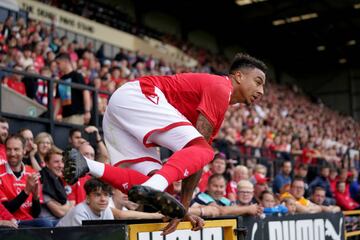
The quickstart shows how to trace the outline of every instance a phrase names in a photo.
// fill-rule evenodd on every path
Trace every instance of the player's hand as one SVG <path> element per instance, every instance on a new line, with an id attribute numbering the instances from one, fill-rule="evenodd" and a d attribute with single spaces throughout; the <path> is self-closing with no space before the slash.
<path id="1" fill-rule="evenodd" d="M 192 231 L 197 231 L 203 228 L 204 224 L 204 220 L 200 217 L 192 214 L 187 213 L 183 219 L 172 219 L 169 223 L 163 230 L 162 235 L 166 235 L 171 233 L 175 231 L 178 225 L 181 221 L 190 221 L 190 222 L 192 225 Z"/>

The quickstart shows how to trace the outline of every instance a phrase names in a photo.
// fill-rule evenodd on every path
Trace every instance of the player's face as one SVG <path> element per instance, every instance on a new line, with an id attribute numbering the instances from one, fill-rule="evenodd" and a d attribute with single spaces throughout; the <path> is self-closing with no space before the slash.
<path id="1" fill-rule="evenodd" d="M 25 153 L 25 150 L 22 143 L 20 139 L 12 138 L 8 140 L 6 146 L 6 151 L 8 162 L 11 167 L 17 167 L 21 164 L 23 157 Z"/>
<path id="2" fill-rule="evenodd" d="M 235 73 L 234 75 L 235 79 L 239 86 L 234 87 L 233 95 L 231 101 L 231 105 L 239 102 L 244 103 L 249 105 L 260 99 L 264 93 L 265 78 L 265 73 L 259 69 L 255 68 L 247 68 L 249 69 L 244 69 Z"/>

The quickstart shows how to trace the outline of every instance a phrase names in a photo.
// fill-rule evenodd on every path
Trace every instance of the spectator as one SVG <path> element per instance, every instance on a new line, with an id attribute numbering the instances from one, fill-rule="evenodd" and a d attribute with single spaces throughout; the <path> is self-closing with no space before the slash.
<path id="1" fill-rule="evenodd" d="M 281 168 L 281 172 L 275 176 L 275 178 L 273 184 L 273 192 L 276 194 L 280 193 L 280 189 L 286 184 L 291 182 L 291 178 L 290 173 L 291 175 L 292 166 L 291 161 L 287 160 L 284 160 L 282 163 Z"/>
<path id="2" fill-rule="evenodd" d="M 265 177 L 261 174 L 257 173 L 254 176 L 256 182 L 254 186 L 254 202 L 260 203 L 260 197 L 263 192 L 268 190 L 268 188 L 269 188 L 267 184 L 268 180 L 269 179 Z"/>
<path id="3" fill-rule="evenodd" d="M 69 139 L 68 137 L 69 146 L 70 148 L 74 148 L 79 149 L 79 148 L 84 141 L 86 141 L 86 140 L 82 138 L 82 130 L 78 128 L 72 128 L 69 132 Z"/>
<path id="4" fill-rule="evenodd" d="M 5 40 L 7 41 L 11 36 L 11 30 L 13 26 L 14 17 L 12 15 L 8 15 L 4 22 L 3 28 L 1 33 Z"/>
<path id="5" fill-rule="evenodd" d="M 333 193 L 335 193 L 336 189 L 336 187 L 338 172 L 337 168 L 334 167 L 330 169 L 329 180 L 331 191 Z"/>
<path id="6" fill-rule="evenodd" d="M 20 220 L 19 226 L 32 226 L 47 227 L 51 225 L 46 221 L 36 219 L 40 213 L 40 204 L 42 201 L 41 187 L 40 180 L 40 175 L 30 168 L 22 163 L 22 159 L 25 151 L 25 139 L 19 135 L 13 135 L 8 137 L 5 143 L 8 162 L 5 164 L 0 166 L 0 180 L 2 184 L 0 186 L 0 200 L 5 207 L 12 213 L 17 220 Z"/>
<path id="7" fill-rule="evenodd" d="M 296 211 L 302 213 L 314 213 L 321 212 L 322 208 L 319 206 L 313 203 L 309 200 L 305 198 L 304 197 L 304 190 L 305 192 L 304 186 L 304 182 L 303 178 L 301 178 L 297 177 L 296 179 L 295 177 L 291 184 L 290 192 L 287 192 L 281 195 L 280 199 L 288 198 L 291 197 L 295 198 L 296 202 Z"/>
<path id="8" fill-rule="evenodd" d="M 5 208 L 3 204 L 0 203 L 0 229 L 4 227 L 7 227 L 18 228 L 18 225 L 16 220 L 12 214 Z"/>
<path id="9" fill-rule="evenodd" d="M 209 177 L 207 191 L 198 193 L 193 200 L 192 199 L 191 205 L 197 204 L 204 205 L 214 205 L 225 206 L 229 206 L 231 205 L 231 201 L 229 199 L 225 198 L 225 193 L 226 181 L 223 175 L 219 174 L 214 174 Z"/>
<path id="10" fill-rule="evenodd" d="M 14 74 L 4 78 L 4 84 L 18 93 L 22 95 L 26 96 L 26 90 L 25 85 L 22 80 L 22 75 L 14 73 Z M 21 66 L 17 65 L 15 65 L 13 69 L 18 71 L 22 71 L 23 69 Z"/>
<path id="11" fill-rule="evenodd" d="M 78 180 L 76 183 L 71 186 L 72 190 L 70 195 L 69 195 L 68 199 L 73 200 L 78 204 L 85 200 L 86 196 L 84 185 L 91 177 L 90 175 L 86 175 Z M 95 162 L 95 151 L 93 147 L 87 142 L 85 142 L 80 145 L 79 150 L 81 154 L 85 157 L 90 160 L 94 160 Z"/>
<path id="12" fill-rule="evenodd" d="M 311 201 L 318 205 L 322 207 L 322 211 L 325 212 L 337 212 L 341 211 L 340 207 L 328 204 L 330 203 L 326 201 L 326 191 L 322 186 L 318 186 L 317 188 L 316 186 L 312 193 L 311 197 Z"/>
<path id="13" fill-rule="evenodd" d="M 73 207 L 74 203 L 67 200 L 67 195 L 64 184 L 63 179 L 62 181 L 63 174 L 62 174 L 64 166 L 63 160 L 62 151 L 55 146 L 53 146 L 47 153 L 45 156 L 45 160 L 46 166 L 40 170 L 43 192 L 44 201 L 42 205 L 41 213 L 39 217 L 44 218 L 51 222 L 55 226 L 59 219 L 62 217 Z"/>
<path id="14" fill-rule="evenodd" d="M 309 186 L 307 180 L 308 169 L 308 165 L 303 163 L 300 163 L 297 168 L 294 169 L 294 176 L 296 177 L 300 177 L 304 179 L 305 189 L 305 191 L 304 196 L 307 197 L 309 196 Z"/>
<path id="15" fill-rule="evenodd" d="M 257 204 L 251 204 L 252 199 L 254 190 L 252 184 L 247 180 L 241 180 L 238 184 L 238 200 L 236 205 L 226 206 L 213 205 L 203 206 L 202 205 L 194 206 L 194 205 L 188 210 L 193 214 L 200 216 L 206 216 L 213 217 L 222 216 L 237 215 L 235 216 L 241 215 L 245 215 L 260 216 L 263 212 L 263 208 Z"/>
<path id="16" fill-rule="evenodd" d="M 96 158 L 89 158 L 92 159 L 97 160 L 97 161 L 105 163 L 109 162 L 109 155 L 107 149 L 101 136 L 98 129 L 94 126 L 89 126 L 84 129 L 84 132 L 91 135 L 95 135 L 94 137 L 96 140 L 96 144 L 97 154 Z M 89 139 L 88 141 L 90 141 Z"/>
<path id="17" fill-rule="evenodd" d="M 208 180 L 211 175 L 216 174 L 224 174 L 226 169 L 226 158 L 225 154 L 221 153 L 217 153 L 214 157 L 214 159 L 209 164 L 209 170 L 204 172 L 202 175 L 198 184 L 199 191 L 201 192 L 205 192 L 208 184 Z"/>
<path id="18" fill-rule="evenodd" d="M 240 180 L 238 184 L 238 199 L 236 202 L 236 204 L 242 206 L 246 206 L 250 205 L 254 196 L 254 187 L 252 183 L 250 181 L 246 180 Z"/>
<path id="19" fill-rule="evenodd" d="M 341 207 L 342 210 L 350 210 L 359 209 L 360 205 L 351 198 L 349 194 L 346 190 L 346 183 L 343 181 L 339 181 L 336 186 L 335 197 L 337 205 Z"/>
<path id="20" fill-rule="evenodd" d="M 285 197 L 282 201 L 282 205 L 283 203 L 288 210 L 288 215 L 294 215 L 296 212 L 296 202 L 295 198 L 294 198 L 290 196 L 291 197 Z"/>
<path id="21" fill-rule="evenodd" d="M 31 99 L 34 100 L 36 100 L 36 94 L 38 87 L 37 82 L 35 77 L 29 76 L 24 75 L 22 81 L 24 84 L 26 92 L 26 96 Z M 34 65 L 27 65 L 29 66 L 25 67 L 25 71 L 30 74 L 38 74 L 33 66 Z"/>
<path id="22" fill-rule="evenodd" d="M 320 169 L 320 176 L 318 176 L 310 183 L 309 188 L 312 193 L 315 188 L 315 187 L 320 186 L 326 190 L 326 197 L 330 199 L 329 200 L 333 198 L 333 195 L 331 190 L 330 183 L 328 179 L 330 172 L 330 168 L 328 164 L 324 164 Z"/>
<path id="23" fill-rule="evenodd" d="M 113 214 L 109 206 L 109 200 L 111 196 L 112 192 L 111 186 L 97 179 L 94 178 L 87 181 L 84 186 L 86 194 L 86 200 L 78 205 L 72 209 L 58 222 L 57 227 L 74 226 L 81 226 L 83 220 L 109 220 L 114 219 Z"/>
<path id="24" fill-rule="evenodd" d="M 294 173 L 295 177 L 302 177 L 305 181 L 308 171 L 308 165 L 303 163 L 300 163 L 297 168 L 294 169 Z"/>
<path id="25" fill-rule="evenodd" d="M 359 182 L 358 171 L 354 168 L 352 168 L 351 171 L 350 185 L 349 188 L 351 198 L 355 200 L 355 201 L 359 203 L 360 201 L 360 186 Z"/>
<path id="26" fill-rule="evenodd" d="M 44 80 L 39 78 L 38 80 L 37 78 L 37 87 L 35 95 L 36 95 L 36 100 L 41 104 L 45 106 L 49 105 L 48 104 L 48 91 L 49 81 Z M 51 78 L 51 71 L 49 67 L 46 66 L 40 69 L 40 75 L 44 76 L 45 77 Z M 53 90 L 52 92 L 54 92 Z"/>
<path id="27" fill-rule="evenodd" d="M 9 124 L 6 118 L 0 117 L 0 165 L 1 165 L 7 162 L 6 150 L 5 146 L 5 142 L 8 136 L 9 132 Z"/>
<path id="28" fill-rule="evenodd" d="M 26 141 L 25 153 L 23 159 L 23 163 L 26 165 L 30 166 L 35 170 L 40 170 L 38 169 L 37 168 L 38 163 L 33 163 L 34 161 L 36 162 L 36 160 L 34 156 L 37 151 L 37 146 L 38 145 L 34 144 L 34 139 L 33 134 L 31 130 L 27 128 L 23 128 L 18 131 L 18 132 Z"/>
<path id="29" fill-rule="evenodd" d="M 273 193 L 267 190 L 264 190 L 259 196 L 259 202 L 264 209 L 264 214 L 267 216 L 276 215 L 280 215 L 288 213 L 288 208 L 283 205 L 276 205 L 275 197 L 274 197 Z"/>
<path id="30" fill-rule="evenodd" d="M 68 85 L 59 84 L 57 89 L 56 98 L 57 100 L 55 108 L 55 117 L 60 110 L 60 106 L 62 106 L 62 113 L 63 121 L 67 123 L 80 124 L 78 125 L 88 124 L 90 120 L 91 116 L 91 103 L 90 94 L 88 90 L 82 90 L 74 88 Z M 58 64 L 59 69 L 63 74 L 60 80 L 70 83 L 85 84 L 84 80 L 82 75 L 73 70 L 70 58 L 68 54 L 61 54 L 57 56 L 56 61 Z"/>
<path id="31" fill-rule="evenodd" d="M 45 132 L 40 132 L 35 138 L 35 143 L 37 147 L 37 154 L 35 155 L 36 161 L 38 164 L 38 166 L 33 169 L 35 169 L 39 170 L 44 167 L 46 166 L 45 158 L 47 154 L 54 145 L 54 143 L 53 139 L 50 134 L 49 134 Z"/>
<path id="32" fill-rule="evenodd" d="M 249 178 L 249 174 L 248 170 L 245 166 L 241 165 L 239 165 L 235 167 L 233 172 L 231 181 L 228 182 L 226 189 L 227 198 L 232 201 L 236 201 L 237 191 L 237 185 L 240 180 L 248 180 Z"/>

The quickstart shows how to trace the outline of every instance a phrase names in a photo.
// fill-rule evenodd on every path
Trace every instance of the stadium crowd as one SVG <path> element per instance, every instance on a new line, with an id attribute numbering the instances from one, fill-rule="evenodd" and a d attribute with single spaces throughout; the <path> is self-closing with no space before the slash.
<path id="1" fill-rule="evenodd" d="M 344 116 L 309 98 L 297 86 L 287 86 L 269 83 L 261 101 L 252 106 L 238 105 L 230 107 L 222 127 L 213 145 L 217 153 L 214 159 L 205 169 L 192 202 L 190 212 L 203 217 L 213 217 L 229 215 L 250 215 L 262 217 L 286 214 L 326 212 L 359 209 L 360 199 L 359 170 L 360 124 L 350 117 Z M 57 141 L 47 132 L 35 133 L 30 129 L 22 129 L 10 134 L 8 120 L 0 117 L 0 226 L 15 227 L 40 226 L 79 226 L 82 220 L 107 219 L 158 219 L 164 217 L 157 213 L 140 212 L 136 203 L 129 202 L 126 195 L 99 180 L 86 176 L 70 187 L 62 178 L 63 163 L 61 150 L 56 145 Z M 55 25 L 48 26 L 41 22 L 20 18 L 16 21 L 12 16 L 0 25 L 0 65 L 13 69 L 92 86 L 111 93 L 128 81 L 146 75 L 165 75 L 183 72 L 208 72 L 223 73 L 226 65 L 216 61 L 209 61 L 206 54 L 198 53 L 199 66 L 192 68 L 173 65 L 139 52 L 133 52 L 122 49 L 113 59 L 105 57 L 103 46 L 96 50 L 90 41 L 84 46 L 82 42 L 71 41 L 65 36 L 58 36 Z M 91 100 L 89 91 L 73 89 L 63 84 L 54 85 L 54 89 L 48 89 L 47 80 L 0 72 L 2 84 L 43 105 L 48 106 L 48 94 L 54 94 L 55 120 L 87 126 L 83 129 L 74 129 L 70 131 L 68 144 L 90 159 L 107 163 L 109 157 L 99 129 L 91 125 Z M 99 93 L 98 108 L 100 116 L 105 112 L 109 95 Z M 180 192 L 181 184 L 176 182 L 170 192 L 177 196 Z M 91 142 L 88 136 L 92 136 L 96 140 Z"/>

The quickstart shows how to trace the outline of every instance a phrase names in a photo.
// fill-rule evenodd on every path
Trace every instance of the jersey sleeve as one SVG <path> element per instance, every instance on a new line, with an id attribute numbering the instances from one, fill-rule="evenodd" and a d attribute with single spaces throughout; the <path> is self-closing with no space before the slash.
<path id="1" fill-rule="evenodd" d="M 211 84 L 203 89 L 201 100 L 197 110 L 204 115 L 214 128 L 218 127 L 222 123 L 224 116 L 229 104 L 231 90 L 227 88 L 221 84 Z"/>

